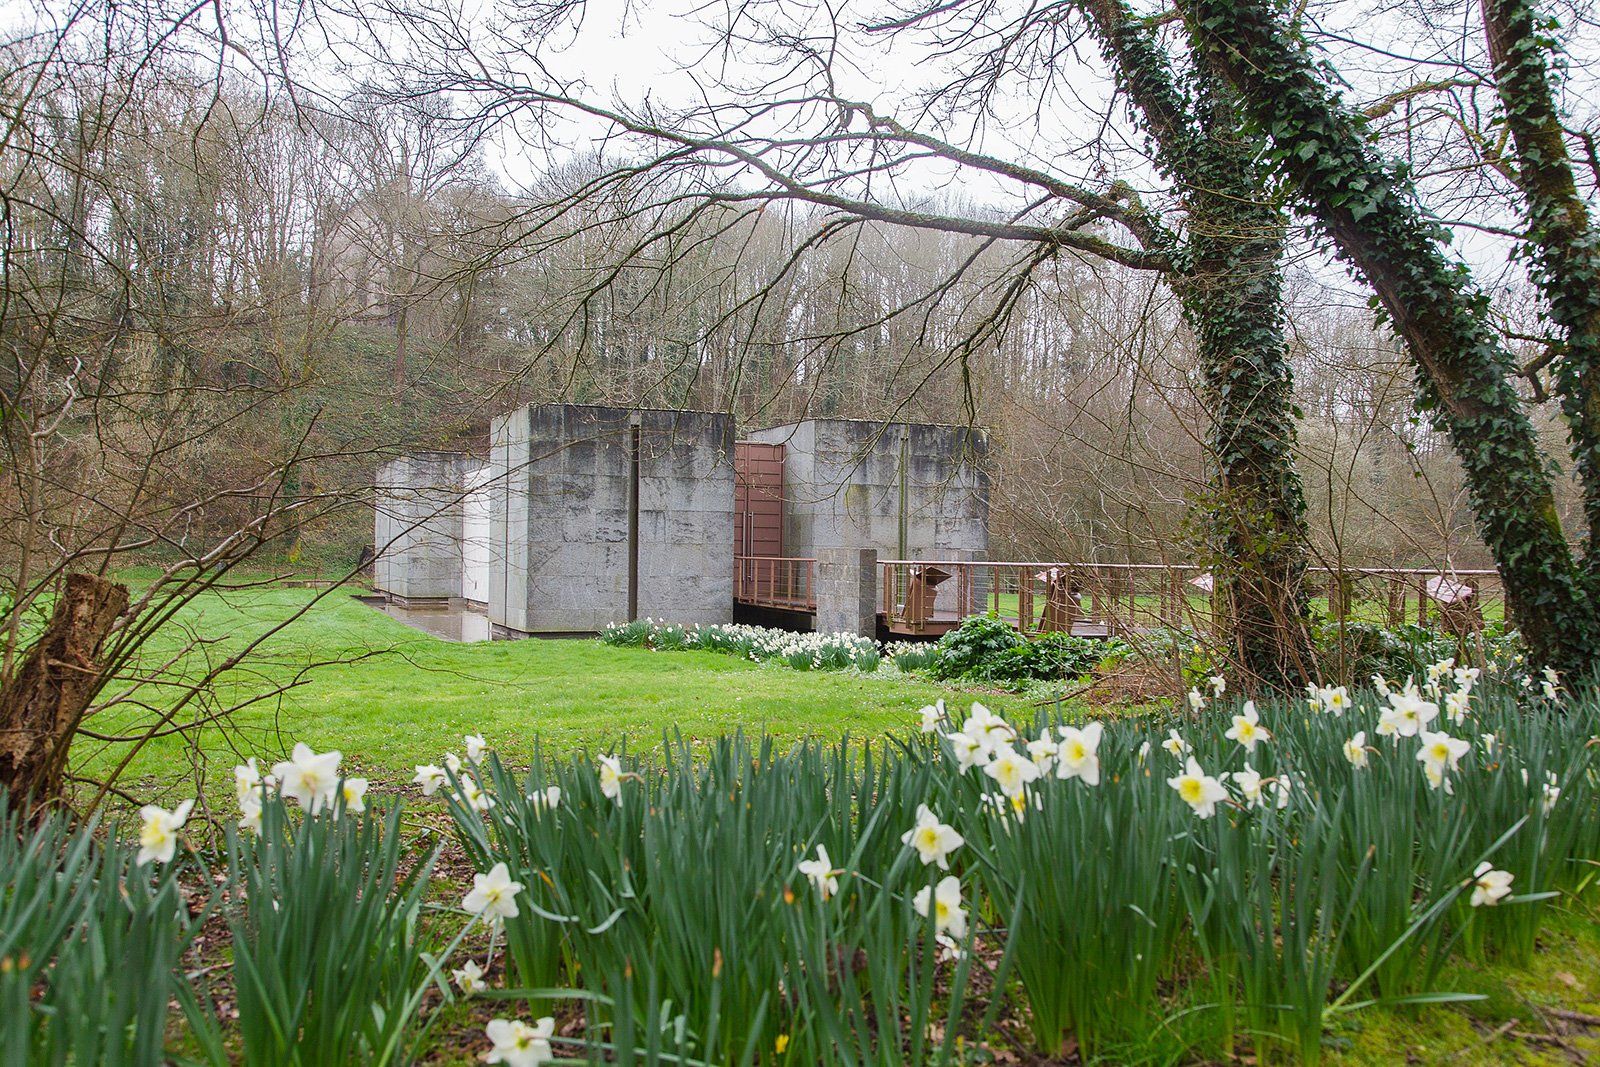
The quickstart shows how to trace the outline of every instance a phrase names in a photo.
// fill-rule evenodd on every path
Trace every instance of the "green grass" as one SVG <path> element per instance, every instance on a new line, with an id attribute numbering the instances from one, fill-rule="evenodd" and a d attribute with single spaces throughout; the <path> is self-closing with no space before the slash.
<path id="1" fill-rule="evenodd" d="M 142 797 L 192 795 L 191 744 L 204 756 L 212 788 L 231 787 L 231 767 L 245 755 L 277 760 L 297 741 L 342 751 L 352 772 L 376 775 L 375 790 L 409 777 L 411 765 L 438 761 L 446 749 L 462 753 L 461 735 L 478 732 L 510 761 L 531 753 L 536 735 L 554 752 L 627 744 L 631 748 L 654 747 L 666 730 L 703 740 L 740 729 L 790 740 L 806 737 L 874 736 L 915 723 L 917 709 L 941 696 L 980 699 L 1000 711 L 1020 701 L 1002 694 L 960 694 L 956 688 L 912 681 L 887 668 L 879 675 L 802 672 L 700 652 L 663 653 L 606 647 L 590 640 L 448 643 L 420 633 L 338 591 L 324 597 L 298 621 L 263 644 L 251 666 L 218 688 L 221 700 L 233 702 L 271 690 L 314 661 L 368 655 L 363 661 L 318 667 L 291 693 L 240 712 L 227 724 L 154 741 L 136 756 L 119 784 Z M 192 669 L 204 654 L 219 659 L 318 596 L 311 590 L 263 589 L 206 595 L 174 620 L 184 632 L 217 642 L 187 658 Z M 74 746 L 72 773 L 97 779 L 124 756 L 128 745 L 83 739 Z M 99 715 L 89 726 L 101 733 L 130 733 L 152 715 L 130 710 Z M 176 628 L 148 646 L 141 665 L 147 669 L 171 656 L 181 641 Z"/>

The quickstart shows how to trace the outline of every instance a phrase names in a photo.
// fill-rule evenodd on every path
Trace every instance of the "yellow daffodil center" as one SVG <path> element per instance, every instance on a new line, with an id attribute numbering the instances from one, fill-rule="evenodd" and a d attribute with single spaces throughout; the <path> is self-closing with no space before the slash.
<path id="1" fill-rule="evenodd" d="M 917 842 L 920 849 L 930 851 L 938 848 L 938 835 L 936 829 L 930 826 L 919 831 Z"/>
<path id="2" fill-rule="evenodd" d="M 1180 795 L 1185 802 L 1192 805 L 1198 803 L 1202 796 L 1202 786 L 1199 778 L 1187 777 L 1182 780 L 1179 789 Z"/>
<path id="3" fill-rule="evenodd" d="M 1083 760 L 1086 756 L 1086 749 L 1081 741 L 1073 741 L 1068 743 L 1065 753 L 1067 759 L 1075 762 Z"/>

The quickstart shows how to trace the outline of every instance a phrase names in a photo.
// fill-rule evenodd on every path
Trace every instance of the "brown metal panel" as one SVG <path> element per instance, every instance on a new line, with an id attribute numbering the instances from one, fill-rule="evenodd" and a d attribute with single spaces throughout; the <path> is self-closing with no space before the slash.
<path id="1" fill-rule="evenodd" d="M 735 556 L 780 557 L 784 555 L 783 536 L 783 478 L 784 444 L 773 445 L 751 442 L 735 442 L 735 483 L 734 534 Z"/>

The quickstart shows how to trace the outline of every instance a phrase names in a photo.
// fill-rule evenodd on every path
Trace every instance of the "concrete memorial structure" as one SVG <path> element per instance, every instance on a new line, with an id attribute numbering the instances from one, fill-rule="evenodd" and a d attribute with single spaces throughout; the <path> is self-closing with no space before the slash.
<path id="1" fill-rule="evenodd" d="M 590 635 L 610 623 L 646 616 L 690 625 L 732 622 L 735 599 L 735 433 L 731 416 L 717 413 L 570 405 L 530 405 L 493 420 L 488 461 L 451 453 L 417 453 L 391 462 L 378 473 L 375 587 L 400 602 L 457 598 L 485 603 L 496 637 Z M 812 419 L 754 432 L 749 441 L 781 460 L 782 538 L 784 556 L 817 560 L 814 587 L 817 629 L 873 633 L 878 558 L 982 559 L 989 543 L 985 435 L 966 428 Z"/>

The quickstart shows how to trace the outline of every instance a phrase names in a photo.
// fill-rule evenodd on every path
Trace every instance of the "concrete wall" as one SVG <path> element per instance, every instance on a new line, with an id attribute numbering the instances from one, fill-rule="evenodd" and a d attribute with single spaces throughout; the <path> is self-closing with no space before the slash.
<path id="1" fill-rule="evenodd" d="M 988 547 L 988 478 L 983 468 L 988 446 L 984 433 L 963 427 L 893 424 L 847 420 L 814 420 L 748 433 L 747 440 L 786 444 L 786 551 L 796 556 L 818 556 L 825 548 L 876 549 L 882 558 L 986 558 Z"/>
<path id="2" fill-rule="evenodd" d="M 593 632 L 630 616 L 630 538 L 633 497 L 633 435 L 639 430 L 637 614 L 686 623 L 731 621 L 733 468 L 731 420 L 726 415 L 690 412 L 644 411 L 576 405 L 527 406 L 494 421 L 491 428 L 494 505 L 490 530 L 495 560 L 490 580 L 489 618 L 505 635 Z"/>
<path id="3" fill-rule="evenodd" d="M 875 550 L 827 548 L 818 551 L 816 569 L 816 599 L 815 630 L 820 633 L 848 633 L 871 637 L 875 636 L 878 605 L 878 554 Z"/>
<path id="4" fill-rule="evenodd" d="M 480 463 L 461 453 L 417 452 L 396 459 L 380 468 L 376 476 L 374 586 L 402 601 L 436 600 L 462 596 L 463 521 L 461 503 L 467 477 Z"/>

